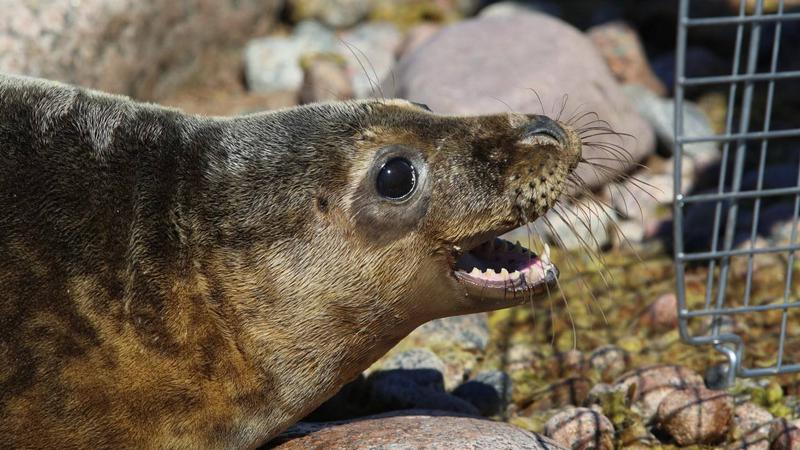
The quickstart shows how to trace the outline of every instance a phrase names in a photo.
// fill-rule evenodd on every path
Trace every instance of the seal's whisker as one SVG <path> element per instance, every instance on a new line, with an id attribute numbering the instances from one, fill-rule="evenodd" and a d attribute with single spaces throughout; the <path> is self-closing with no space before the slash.
<path id="1" fill-rule="evenodd" d="M 562 97 L 562 101 L 560 109 L 555 120 L 559 121 L 564 111 L 569 98 L 569 96 L 566 92 Z"/>
<path id="2" fill-rule="evenodd" d="M 539 94 L 536 90 L 532 88 L 527 88 L 532 91 L 537 98 L 541 108 L 542 114 L 546 116 L 545 108 L 544 108 L 541 96 Z"/>
<path id="3" fill-rule="evenodd" d="M 578 241 L 579 244 L 588 255 L 590 259 L 601 266 L 605 266 L 605 262 L 596 250 L 591 247 L 581 235 L 573 224 L 565 217 L 566 213 L 563 214 L 555 207 L 551 209 L 556 216 L 563 222 L 565 223 Z M 601 275 L 607 288 L 611 286 L 606 279 L 605 276 Z M 591 229 L 587 227 L 587 231 L 591 234 Z M 565 245 L 563 248 L 567 248 Z"/>
<path id="4" fill-rule="evenodd" d="M 380 98 L 385 101 L 386 98 L 380 85 L 380 81 L 376 71 L 372 63 L 364 52 L 340 37 L 339 39 L 347 48 L 354 57 L 358 63 L 367 78 L 371 90 L 373 94 L 380 93 Z M 375 78 L 375 82 L 361 60 L 356 51 L 362 55 L 367 62 Z"/>

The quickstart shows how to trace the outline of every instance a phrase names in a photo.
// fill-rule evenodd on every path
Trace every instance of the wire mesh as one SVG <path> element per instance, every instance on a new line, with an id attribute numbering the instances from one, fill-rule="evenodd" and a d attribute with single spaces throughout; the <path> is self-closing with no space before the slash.
<path id="1" fill-rule="evenodd" d="M 736 376 L 751 377 L 800 371 L 800 337 L 790 332 L 800 324 L 800 265 L 795 253 L 800 247 L 798 239 L 798 218 L 800 214 L 800 147 L 800 115 L 784 106 L 794 98 L 800 100 L 800 69 L 785 52 L 787 45 L 792 53 L 800 42 L 783 33 L 789 22 L 800 22 L 800 12 L 786 11 L 783 0 L 766 13 L 764 0 L 739 2 L 738 14 L 724 17 L 694 17 L 691 0 L 680 0 L 679 7 L 675 72 L 674 245 L 680 335 L 685 342 L 696 345 L 711 345 L 729 359 L 724 381 L 730 384 Z M 726 98 L 724 128 L 709 136 L 686 136 L 684 107 L 692 93 L 700 89 L 714 89 Z M 697 75 L 687 72 L 687 50 L 692 44 L 694 35 L 707 36 L 710 31 L 726 37 L 731 47 L 726 73 Z M 703 189 L 689 185 L 683 174 L 684 164 L 692 158 L 691 144 L 713 143 L 718 146 L 719 160 L 714 184 Z M 771 320 L 767 333 L 749 334 L 747 324 L 767 318 Z M 748 352 L 756 345 L 772 354 L 769 358 L 753 359 Z M 769 234 L 780 226 L 789 231 L 779 239 Z"/>

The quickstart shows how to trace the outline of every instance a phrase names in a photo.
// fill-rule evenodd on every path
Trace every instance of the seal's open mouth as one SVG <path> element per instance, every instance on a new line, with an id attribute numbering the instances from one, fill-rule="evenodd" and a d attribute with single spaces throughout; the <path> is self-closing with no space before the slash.
<path id="1" fill-rule="evenodd" d="M 469 296 L 506 300 L 525 299 L 554 290 L 559 273 L 555 265 L 550 262 L 550 249 L 546 244 L 543 254 L 539 256 L 523 246 L 518 242 L 514 244 L 499 238 L 493 238 L 473 248 L 465 251 L 456 246 L 457 257 L 454 268 L 454 274 L 465 286 Z"/>

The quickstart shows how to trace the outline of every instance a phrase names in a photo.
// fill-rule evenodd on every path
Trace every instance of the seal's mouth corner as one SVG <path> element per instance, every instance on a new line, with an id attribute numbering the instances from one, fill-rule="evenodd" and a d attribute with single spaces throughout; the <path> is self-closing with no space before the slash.
<path id="1" fill-rule="evenodd" d="M 535 296 L 548 293 L 555 290 L 559 273 L 558 268 L 550 261 L 550 250 L 546 243 L 540 256 L 518 243 L 513 244 L 503 239 L 494 237 L 471 248 L 464 249 L 458 245 L 454 246 L 453 275 L 465 287 L 466 295 L 480 299 L 505 300 L 510 302 L 527 300 Z"/>

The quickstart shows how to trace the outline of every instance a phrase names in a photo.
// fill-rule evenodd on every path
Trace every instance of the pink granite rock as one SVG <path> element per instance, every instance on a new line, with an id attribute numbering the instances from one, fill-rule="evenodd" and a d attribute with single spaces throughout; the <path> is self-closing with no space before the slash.
<path id="1" fill-rule="evenodd" d="M 292 428 L 270 444 L 274 448 L 283 450 L 300 449 L 365 449 L 383 450 L 418 449 L 422 448 L 432 450 L 500 448 L 539 450 L 555 450 L 563 448 L 549 439 L 506 423 L 492 421 L 469 417 L 447 416 L 432 411 L 410 410 L 334 423 L 310 424 L 301 424 Z"/>
<path id="2" fill-rule="evenodd" d="M 719 443 L 725 439 L 733 421 L 733 399 L 727 392 L 710 390 L 703 387 L 694 387 L 685 389 L 676 389 L 672 391 L 663 399 L 658 408 L 655 420 L 658 427 L 670 435 L 678 445 L 710 445 Z"/>
<path id="3" fill-rule="evenodd" d="M 7 0 L 2 3 L 0 17 L 0 71 L 54 79 L 115 93 L 126 94 L 148 99 L 162 95 L 189 74 L 204 54 L 226 46 L 239 44 L 249 37 L 267 30 L 281 8 L 282 1 L 264 0 L 136 0 L 53 0 L 44 2 L 23 0 Z"/>
<path id="4" fill-rule="evenodd" d="M 545 426 L 545 434 L 563 446 L 575 450 L 609 450 L 614 449 L 614 427 L 609 419 L 593 409 L 587 408 L 566 408 L 549 419 Z"/>
<path id="5" fill-rule="evenodd" d="M 591 41 L 579 31 L 562 21 L 542 14 L 521 13 L 512 17 L 489 17 L 461 22 L 443 29 L 416 51 L 403 57 L 393 71 L 398 96 L 427 104 L 435 113 L 482 114 L 512 111 L 528 113 L 541 113 L 543 109 L 549 115 L 566 120 L 575 114 L 575 110 L 596 112 L 599 118 L 609 122 L 615 130 L 633 135 L 636 139 L 607 136 L 594 136 L 589 141 L 621 143 L 631 155 L 634 162 L 655 151 L 654 131 L 639 115 L 627 98 Z M 609 177 L 582 164 L 577 171 L 590 186 L 597 186 L 607 181 Z M 586 147 L 583 156 L 609 158 L 608 151 L 595 147 Z M 603 160 L 604 164 L 621 169 L 632 167 L 629 162 Z M 587 115 L 576 121 L 577 126 L 586 126 L 595 116 Z M 384 80 L 386 91 L 393 80 Z M 542 98 L 541 106 L 535 92 Z M 579 111 L 573 120 L 581 117 Z M 566 104 L 561 112 L 564 99 Z"/>

